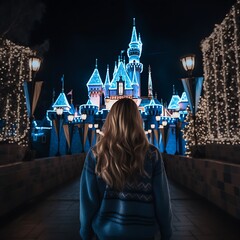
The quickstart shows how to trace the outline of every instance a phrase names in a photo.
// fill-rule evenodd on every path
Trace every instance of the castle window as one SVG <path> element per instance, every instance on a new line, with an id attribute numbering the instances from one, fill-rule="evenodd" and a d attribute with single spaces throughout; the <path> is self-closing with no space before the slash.
<path id="1" fill-rule="evenodd" d="M 119 84 L 119 90 L 118 88 L 119 92 L 119 95 L 123 95 L 123 83 L 121 81 Z"/>
<path id="2" fill-rule="evenodd" d="M 122 80 L 122 76 L 120 76 L 120 78 L 117 84 L 118 94 L 119 95 L 121 96 L 124 95 L 124 81 Z"/>

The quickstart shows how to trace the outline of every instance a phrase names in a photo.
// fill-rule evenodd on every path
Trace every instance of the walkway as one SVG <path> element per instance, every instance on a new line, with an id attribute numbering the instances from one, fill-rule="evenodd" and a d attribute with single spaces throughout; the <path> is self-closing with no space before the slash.
<path id="1" fill-rule="evenodd" d="M 78 234 L 79 228 L 79 179 L 76 179 L 36 201 L 21 209 L 8 219 L 4 219 L 0 226 L 0 240 L 59 240 L 81 240 Z M 226 214 L 213 205 L 174 183 L 170 181 L 170 187 L 174 217 L 174 232 L 172 240 L 240 240 L 240 222 Z"/>

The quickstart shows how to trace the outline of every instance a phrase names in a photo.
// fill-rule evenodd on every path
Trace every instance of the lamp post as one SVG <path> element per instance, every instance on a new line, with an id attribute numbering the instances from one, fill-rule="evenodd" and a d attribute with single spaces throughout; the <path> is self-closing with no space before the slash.
<path id="1" fill-rule="evenodd" d="M 41 58 L 34 56 L 32 57 L 30 57 L 29 61 L 29 65 L 31 72 L 32 70 L 35 74 L 38 70 L 39 71 L 41 64 L 42 61 Z"/>
<path id="2" fill-rule="evenodd" d="M 38 71 L 39 71 L 41 64 L 41 59 L 35 56 L 29 58 L 29 82 L 24 82 L 24 89 L 26 100 L 27 110 L 29 118 L 29 124 L 30 126 L 28 134 L 28 146 L 30 157 L 29 155 L 30 160 L 32 157 L 32 153 L 31 153 L 33 149 L 32 142 L 32 128 L 34 117 L 34 113 L 37 103 L 41 90 L 42 82 L 37 82 L 38 84 L 35 83 L 35 76 Z"/>
<path id="3" fill-rule="evenodd" d="M 158 123 L 159 123 L 159 122 L 161 118 L 160 116 L 156 116 L 155 118 Z"/>
<path id="4" fill-rule="evenodd" d="M 162 123 L 162 130 L 163 146 L 163 152 L 166 153 L 167 153 L 166 149 L 167 141 L 169 126 L 167 121 L 165 120 L 163 120 Z"/>
<path id="5" fill-rule="evenodd" d="M 87 114 L 81 114 L 81 118 L 84 122 L 86 120 L 87 116 Z"/>
<path id="6" fill-rule="evenodd" d="M 190 54 L 185 56 L 184 56 L 180 58 L 180 60 L 182 63 L 183 67 L 187 72 L 190 78 L 192 75 L 192 73 L 194 69 L 195 65 L 195 56 L 194 54 Z"/>
<path id="7" fill-rule="evenodd" d="M 83 124 L 82 129 L 81 135 L 82 145 L 82 154 L 84 152 L 85 142 L 85 121 L 87 118 L 87 114 L 83 113 L 82 115 L 81 113 L 81 119 Z"/>
<path id="8" fill-rule="evenodd" d="M 97 133 L 97 130 L 100 130 L 98 129 L 99 125 L 100 124 L 96 123 L 94 125 L 94 144 L 96 144 L 97 140 L 97 135 L 96 137 Z"/>
<path id="9" fill-rule="evenodd" d="M 60 152 L 60 136 L 61 124 L 61 120 L 63 112 L 63 108 L 62 107 L 58 107 L 57 109 L 56 107 L 57 121 L 58 125 L 57 138 L 58 146 L 56 156 L 60 156 L 61 155 Z"/>
<path id="10" fill-rule="evenodd" d="M 194 140 L 195 150 L 194 154 L 192 153 L 195 157 L 197 157 L 201 155 L 198 148 L 198 144 L 196 132 L 196 115 L 199 99 L 201 94 L 203 81 L 203 77 L 193 77 L 192 74 L 193 70 L 195 66 L 195 56 L 194 54 L 190 54 L 183 57 L 179 60 L 182 62 L 183 68 L 187 71 L 188 75 L 188 78 L 182 78 L 181 80 L 188 99 L 192 115 L 194 132 Z"/>
<path id="11" fill-rule="evenodd" d="M 152 129 L 149 129 L 147 130 L 148 134 L 148 139 L 151 144 L 151 139 L 152 141 L 151 137 Z"/>
<path id="12" fill-rule="evenodd" d="M 159 123 L 161 119 L 161 116 L 159 115 L 158 114 L 155 118 L 157 122 L 157 127 L 156 125 L 157 133 L 157 147 L 160 148 L 159 143 L 159 138 L 160 134 Z"/>
<path id="13" fill-rule="evenodd" d="M 178 111 L 174 111 L 176 112 L 173 112 L 172 116 L 175 120 L 175 134 L 176 148 L 175 155 L 178 155 L 179 153 L 178 148 L 179 132 L 179 124 L 178 126 L 179 122 L 179 117 L 180 115 Z"/>
<path id="14" fill-rule="evenodd" d="M 74 116 L 73 114 L 69 114 L 68 117 L 67 117 L 70 129 L 69 137 L 69 141 L 68 154 L 72 155 L 71 154 L 71 146 L 73 133 L 74 123 L 73 125 Z"/>
<path id="15" fill-rule="evenodd" d="M 152 131 L 151 131 L 150 135 L 151 139 L 151 143 L 154 145 L 154 134 L 155 124 L 151 124 L 150 127 Z"/>

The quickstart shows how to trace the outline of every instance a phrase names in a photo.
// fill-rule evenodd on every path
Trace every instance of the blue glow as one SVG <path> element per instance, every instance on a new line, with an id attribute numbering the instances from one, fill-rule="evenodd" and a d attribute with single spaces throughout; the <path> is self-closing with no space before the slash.
<path id="1" fill-rule="evenodd" d="M 99 72 L 97 68 L 95 68 L 93 73 L 92 74 L 92 75 L 89 80 L 87 84 L 86 83 L 87 87 L 90 85 L 94 85 L 94 86 L 98 85 L 103 86 L 103 85 Z"/>
<path id="2" fill-rule="evenodd" d="M 137 77 L 136 73 L 136 69 L 134 65 L 134 71 L 133 76 L 132 85 L 136 85 L 139 86 Z"/>
<path id="3" fill-rule="evenodd" d="M 132 89 L 131 84 L 132 86 L 131 81 L 128 75 L 124 66 L 123 62 L 120 62 L 119 66 L 116 73 L 115 74 L 112 81 L 109 89 L 113 90 L 116 89 L 117 89 L 117 81 L 119 81 L 121 75 L 123 81 L 125 82 L 125 89 Z"/>
<path id="4" fill-rule="evenodd" d="M 134 19 L 132 32 L 131 39 L 130 44 L 129 42 L 129 47 L 127 51 L 128 56 L 129 58 L 129 62 L 133 62 L 131 61 L 136 60 L 138 62 L 141 55 L 142 49 L 142 44 L 141 39 L 139 34 L 139 38 L 138 40 L 137 33 L 135 25 L 135 19 Z"/>
<path id="5" fill-rule="evenodd" d="M 110 86 L 110 81 L 109 72 L 109 68 L 107 68 L 107 71 L 105 80 L 104 87 L 109 86 Z"/>
<path id="6" fill-rule="evenodd" d="M 171 101 L 170 102 L 168 106 L 168 109 L 172 110 L 176 110 L 179 109 L 179 105 L 178 104 L 180 100 L 180 97 L 177 95 L 172 95 Z"/>
<path id="7" fill-rule="evenodd" d="M 93 105 L 90 99 L 89 98 L 86 104 L 87 105 Z"/>
<path id="8" fill-rule="evenodd" d="M 71 107 L 69 104 L 69 103 L 66 97 L 65 93 L 61 92 L 63 93 L 60 93 L 54 104 L 53 103 L 52 108 L 56 108 L 61 107 L 65 109 L 65 110 L 69 110 Z"/>
<path id="9" fill-rule="evenodd" d="M 117 62 L 115 60 L 115 65 L 113 73 L 113 77 L 114 77 L 117 71 Z"/>
<path id="10" fill-rule="evenodd" d="M 188 102 L 188 98 L 187 97 L 186 92 L 183 92 L 181 96 L 181 97 L 180 101 L 183 102 Z"/>

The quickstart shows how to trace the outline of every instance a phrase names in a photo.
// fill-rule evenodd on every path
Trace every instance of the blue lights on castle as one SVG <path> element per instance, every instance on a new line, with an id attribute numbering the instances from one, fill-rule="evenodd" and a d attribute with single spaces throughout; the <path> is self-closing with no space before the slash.
<path id="1" fill-rule="evenodd" d="M 112 76 L 110 76 L 109 66 L 107 66 L 104 84 L 98 70 L 97 60 L 92 74 L 86 84 L 89 98 L 86 103 L 81 105 L 77 109 L 73 103 L 72 92 L 66 95 L 71 95 L 70 104 L 64 92 L 64 75 L 62 78 L 62 91 L 52 105 L 52 109 L 48 110 L 46 114 L 45 124 L 51 127 L 50 139 L 49 156 L 60 154 L 84 152 L 97 141 L 98 135 L 101 134 L 101 128 L 112 105 L 121 98 L 130 98 L 134 100 L 138 106 L 143 120 L 144 128 L 150 142 L 160 148 L 161 152 L 176 153 L 184 153 L 184 142 L 181 137 L 181 128 L 185 126 L 183 120 L 185 117 L 188 104 L 186 93 L 184 91 L 181 97 L 174 92 L 168 106 L 164 105 L 153 94 L 153 88 L 150 65 L 148 68 L 148 96 L 141 96 L 141 74 L 143 71 L 143 65 L 140 61 L 143 43 L 140 36 L 137 32 L 135 24 L 135 19 L 133 19 L 133 27 L 130 42 L 127 50 L 128 64 L 125 61 L 122 50 L 115 65 Z M 180 121 L 182 126 L 178 127 Z M 34 141 L 39 143 L 41 141 Z"/>

